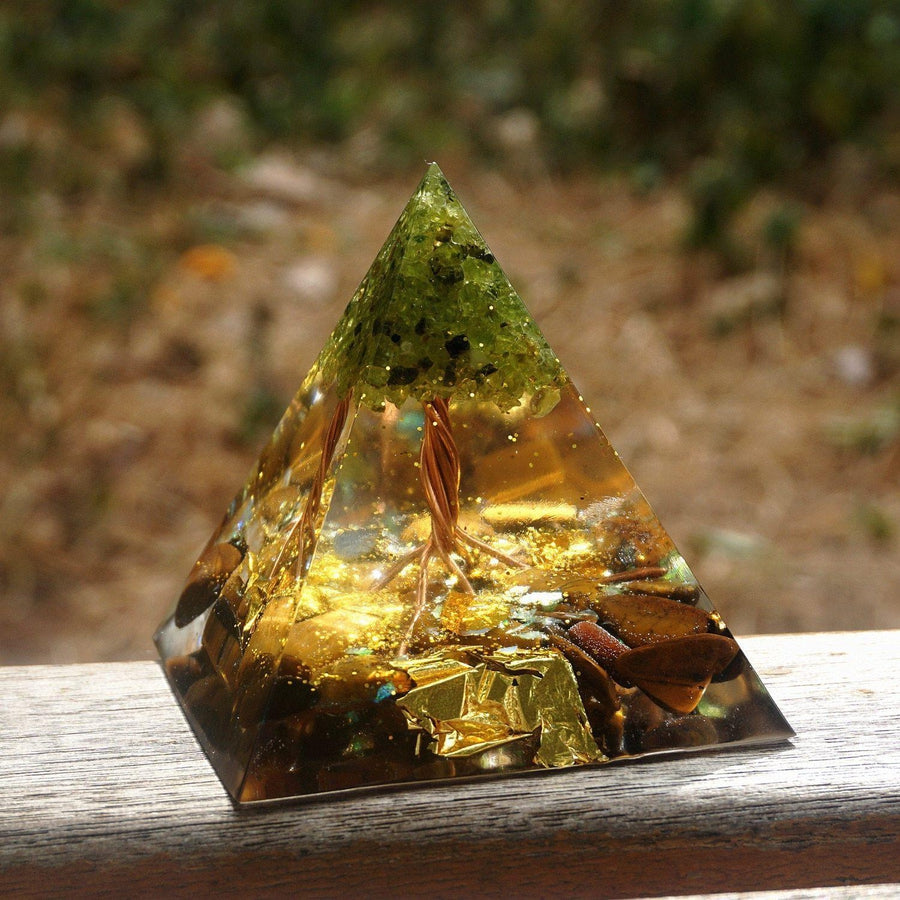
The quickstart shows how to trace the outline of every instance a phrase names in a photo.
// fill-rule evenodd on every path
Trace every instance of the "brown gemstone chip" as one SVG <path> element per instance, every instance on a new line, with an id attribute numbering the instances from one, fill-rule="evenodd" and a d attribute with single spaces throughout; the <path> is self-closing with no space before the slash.
<path id="1" fill-rule="evenodd" d="M 212 605 L 217 600 L 222 587 L 243 558 L 241 552 L 230 543 L 217 543 L 208 548 L 195 563 L 177 604 L 174 617 L 175 625 L 180 628 L 188 624 Z"/>
<path id="2" fill-rule="evenodd" d="M 627 645 L 620 641 L 603 628 L 592 622 L 584 621 L 571 626 L 566 635 L 594 659 L 608 668 L 614 665 L 616 660 L 629 649 Z"/>
<path id="3" fill-rule="evenodd" d="M 710 616 L 704 611 L 669 598 L 640 594 L 600 595 L 593 599 L 590 606 L 597 611 L 601 620 L 607 622 L 613 627 L 619 638 L 631 647 L 636 647 L 691 635 L 698 635 L 707 632 L 710 622 Z"/>
<path id="4" fill-rule="evenodd" d="M 699 588 L 695 585 L 687 583 L 676 583 L 665 580 L 653 580 L 649 581 L 631 581 L 623 584 L 624 589 L 628 592 L 667 598 L 692 605 L 696 604 L 699 598 Z"/>
<path id="5" fill-rule="evenodd" d="M 566 656 L 578 675 L 582 677 L 592 691 L 595 702 L 606 716 L 610 716 L 620 708 L 620 701 L 614 684 L 608 673 L 593 657 L 567 638 L 552 632 L 549 636 L 552 644 Z"/>
<path id="6" fill-rule="evenodd" d="M 623 582 L 637 582 L 646 579 L 663 577 L 666 573 L 666 568 L 653 566 L 632 569 L 605 575 L 598 579 L 598 584 L 611 584 Z"/>
<path id="7" fill-rule="evenodd" d="M 728 666 L 739 650 L 736 642 L 724 636 L 709 634 L 698 634 L 655 644 L 649 644 L 623 653 L 616 661 L 617 673 L 628 680 L 657 702 L 679 713 L 690 713 L 695 709 L 712 678 Z"/>

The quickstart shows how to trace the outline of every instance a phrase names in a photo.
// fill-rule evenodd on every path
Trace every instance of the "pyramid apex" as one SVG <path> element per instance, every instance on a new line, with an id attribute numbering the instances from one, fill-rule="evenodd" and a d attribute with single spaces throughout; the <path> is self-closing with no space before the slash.
<path id="1" fill-rule="evenodd" d="M 319 360 L 326 380 L 336 380 L 342 397 L 353 391 L 368 407 L 379 412 L 389 402 L 399 407 L 410 397 L 422 402 L 466 398 L 490 402 L 505 412 L 525 402 L 551 408 L 563 378 L 558 360 L 436 162 L 431 163 L 354 296 Z"/>
<path id="2" fill-rule="evenodd" d="M 468 216 L 459 204 L 456 196 L 445 175 L 436 161 L 426 162 L 426 170 L 418 186 L 411 196 L 406 208 L 407 211 L 423 204 L 436 212 L 438 208 L 448 204 L 459 206 L 459 212 L 468 219 Z"/>

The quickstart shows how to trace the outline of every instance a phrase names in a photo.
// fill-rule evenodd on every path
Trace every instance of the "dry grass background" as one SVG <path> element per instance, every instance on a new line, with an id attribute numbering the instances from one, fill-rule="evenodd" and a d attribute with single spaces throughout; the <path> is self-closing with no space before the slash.
<path id="1" fill-rule="evenodd" d="M 420 176 L 418 168 L 374 181 L 343 156 L 271 150 L 228 172 L 198 159 L 188 176 L 156 192 L 101 191 L 76 201 L 51 191 L 31 198 L 29 227 L 0 234 L 0 347 L 4 388 L 0 397 L 0 664 L 150 657 L 152 631 L 169 609 L 190 566 L 323 343 Z M 900 193 L 862 191 L 850 172 L 818 206 L 803 206 L 795 241 L 779 253 L 761 235 L 785 198 L 764 191 L 742 212 L 734 230 L 750 257 L 737 275 L 711 255 L 683 250 L 691 212 L 681 192 L 664 187 L 640 194 L 626 180 L 581 174 L 557 179 L 536 166 L 492 171 L 451 156 L 438 160 L 612 441 L 735 633 L 896 627 L 900 625 L 900 336 Z M 116 152 L 138 154 L 125 128 Z"/>

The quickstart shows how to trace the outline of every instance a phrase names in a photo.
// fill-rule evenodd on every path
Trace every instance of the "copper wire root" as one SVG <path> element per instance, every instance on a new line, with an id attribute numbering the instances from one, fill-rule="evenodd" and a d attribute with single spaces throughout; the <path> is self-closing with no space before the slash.
<path id="1" fill-rule="evenodd" d="M 376 584 L 376 590 L 385 586 L 418 558 L 420 567 L 417 581 L 415 606 L 411 623 L 400 646 L 399 655 L 405 655 L 417 624 L 427 604 L 427 567 L 432 557 L 437 556 L 456 579 L 460 590 L 470 595 L 475 593 L 470 581 L 451 554 L 466 556 L 465 545 L 484 553 L 510 566 L 523 569 L 526 565 L 467 533 L 459 525 L 460 457 L 451 426 L 448 401 L 442 397 L 423 403 L 425 414 L 424 432 L 420 452 L 420 479 L 430 514 L 431 534 L 425 542 L 402 556 Z"/>
<path id="2" fill-rule="evenodd" d="M 320 511 L 323 491 L 338 443 L 345 425 L 351 402 L 351 392 L 338 403 L 330 421 L 325 436 L 317 470 L 313 479 L 303 512 L 291 529 L 272 567 L 272 574 L 277 573 L 289 548 L 297 544 L 297 555 L 294 567 L 294 574 L 299 578 L 306 574 L 316 542 L 316 524 Z"/>

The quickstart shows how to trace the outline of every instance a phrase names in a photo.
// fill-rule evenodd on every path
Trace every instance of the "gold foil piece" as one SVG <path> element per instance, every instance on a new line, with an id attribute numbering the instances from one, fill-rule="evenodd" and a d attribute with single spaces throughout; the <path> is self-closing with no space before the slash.
<path id="1" fill-rule="evenodd" d="M 314 673 L 342 658 L 348 649 L 354 646 L 368 643 L 369 634 L 380 625 L 378 619 L 366 613 L 348 609 L 337 609 L 293 625 L 289 633 L 285 647 L 285 655 L 302 661 Z"/>
<path id="2" fill-rule="evenodd" d="M 551 650 L 539 652 L 511 649 L 483 656 L 479 662 L 475 653 L 469 653 L 472 663 L 438 655 L 410 662 L 405 668 L 417 686 L 396 702 L 407 717 L 410 729 L 425 731 L 433 740 L 430 750 L 440 756 L 452 757 L 471 756 L 499 745 L 536 736 L 540 742 L 533 762 L 548 767 L 558 767 L 606 760 L 591 734 L 572 668 L 565 658 Z"/>
<path id="3" fill-rule="evenodd" d="M 441 624 L 450 631 L 456 634 L 464 634 L 489 629 L 501 624 L 509 615 L 510 603 L 508 597 L 501 594 L 491 594 L 487 592 L 473 596 L 459 591 L 449 591 L 444 602 L 441 615 Z"/>
<path id="4" fill-rule="evenodd" d="M 518 526 L 533 525 L 537 523 L 570 523 L 575 520 L 577 513 L 576 507 L 572 504 L 560 503 L 509 503 L 493 505 L 484 511 L 483 518 L 492 526 L 498 528 L 510 528 Z"/>

